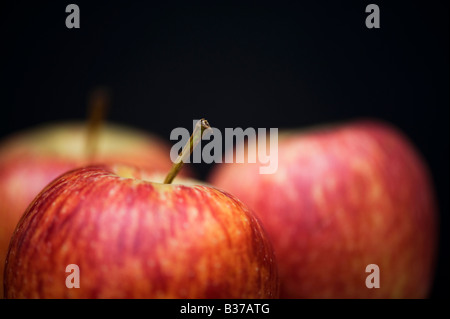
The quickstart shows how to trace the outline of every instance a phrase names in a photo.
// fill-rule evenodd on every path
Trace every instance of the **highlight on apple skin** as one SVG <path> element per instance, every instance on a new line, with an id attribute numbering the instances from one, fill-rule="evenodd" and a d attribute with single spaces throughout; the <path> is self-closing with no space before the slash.
<path id="1" fill-rule="evenodd" d="M 434 187 L 426 163 L 407 137 L 391 125 L 374 120 L 360 120 L 332 126 L 302 131 L 286 131 L 280 135 L 278 151 L 278 171 L 272 175 L 259 175 L 259 164 L 219 164 L 209 178 L 211 184 L 236 196 L 252 209 L 264 225 L 274 246 L 281 281 L 280 298 L 424 298 L 428 296 L 433 280 L 437 249 L 438 221 Z M 368 264 L 377 264 L 380 271 L 380 288 L 369 289 L 365 284 L 368 274 L 365 270 Z"/>
<path id="2" fill-rule="evenodd" d="M 42 125 L 13 135 L 3 140 L 0 145 L 0 275 L 0 286 L 2 288 L 4 263 L 11 236 L 18 221 L 34 197 L 49 183 L 55 178 L 69 170 L 89 164 L 118 162 L 131 164 L 153 171 L 168 171 L 171 166 L 169 155 L 170 146 L 155 136 L 135 129 L 110 123 L 105 123 L 99 128 L 95 146 L 96 150 L 94 154 L 87 154 L 87 142 L 89 138 L 89 127 L 84 122 L 62 122 Z M 4 290 L 0 289 L 0 299 Z"/>
<path id="3" fill-rule="evenodd" d="M 125 165 L 103 165 L 82 168 L 71 171 L 58 178 L 46 187 L 33 201 L 18 224 L 11 241 L 5 269 L 5 294 L 7 298 L 277 298 L 279 285 L 276 262 L 271 246 L 260 224 L 249 209 L 233 196 L 208 186 L 196 185 L 193 181 L 177 179 L 182 184 L 161 184 L 162 178 L 153 176 L 144 170 Z M 65 271 L 68 264 L 78 265 L 80 272 L 80 288 L 67 288 L 65 282 L 68 275 Z"/>

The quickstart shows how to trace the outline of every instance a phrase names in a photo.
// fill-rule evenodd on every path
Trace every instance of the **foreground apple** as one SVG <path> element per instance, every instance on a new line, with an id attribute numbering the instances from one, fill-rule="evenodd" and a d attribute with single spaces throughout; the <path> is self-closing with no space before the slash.
<path id="1" fill-rule="evenodd" d="M 131 164 L 153 171 L 167 171 L 171 165 L 169 158 L 169 146 L 155 137 L 139 131 L 112 124 L 104 124 L 98 133 L 95 153 L 87 154 L 86 149 L 88 130 L 86 124 L 73 122 L 47 125 L 14 135 L 3 141 L 0 145 L 0 274 L 3 274 L 4 262 L 11 235 L 21 216 L 29 204 L 42 188 L 59 175 L 71 169 L 91 163 L 110 162 L 119 162 Z M 0 276 L 0 288 L 4 277 Z M 0 298 L 3 294 L 3 289 L 0 289 Z"/>
<path id="2" fill-rule="evenodd" d="M 8 298 L 277 298 L 279 285 L 276 265 L 271 245 L 257 219 L 240 201 L 232 196 L 210 187 L 195 185 L 195 181 L 178 180 L 176 185 L 171 184 L 186 159 L 200 140 L 204 130 L 210 128 L 208 122 L 202 119 L 165 179 L 127 165 L 106 165 L 83 168 L 68 172 L 51 183 L 33 200 L 16 228 L 10 244 L 5 270 L 5 294 Z M 77 265 L 80 272 L 80 288 L 70 288 L 66 286 L 66 269 L 67 265 Z"/>
<path id="3" fill-rule="evenodd" d="M 264 225 L 274 246 L 281 280 L 281 298 L 422 298 L 428 296 L 433 277 L 437 240 L 437 216 L 434 191 L 428 170 L 422 158 L 407 139 L 393 127 L 374 121 L 357 121 L 350 123 L 303 132 L 286 132 L 279 142 L 278 157 L 278 171 L 272 175 L 259 175 L 259 164 L 222 164 L 213 173 L 210 180 L 212 184 L 235 195 L 252 209 Z M 368 264 L 378 264 L 380 272 L 380 288 L 367 288 L 365 282 L 370 273 L 365 271 Z"/>
<path id="4" fill-rule="evenodd" d="M 152 183 L 153 177 L 133 167 L 116 165 L 83 168 L 67 173 L 50 184 L 32 203 L 21 220 L 12 238 L 5 271 L 5 298 L 272 298 L 277 296 L 277 277 L 275 261 L 270 245 L 260 225 L 249 210 L 238 199 L 210 187 Z M 80 272 L 80 288 L 67 289 L 65 282 L 68 275 L 65 271 L 68 264 L 78 264 Z"/>

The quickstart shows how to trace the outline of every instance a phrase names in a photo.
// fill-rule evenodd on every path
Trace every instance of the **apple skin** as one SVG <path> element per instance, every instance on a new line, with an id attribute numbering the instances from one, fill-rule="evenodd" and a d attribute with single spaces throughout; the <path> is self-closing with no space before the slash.
<path id="1" fill-rule="evenodd" d="M 95 156 L 86 158 L 86 149 L 87 132 L 85 123 L 77 122 L 68 122 L 55 124 L 47 124 L 15 134 L 2 141 L 0 145 L 0 273 L 3 274 L 4 263 L 11 236 L 17 223 L 27 207 L 33 199 L 47 184 L 60 175 L 74 168 L 83 166 L 89 163 L 105 163 L 120 162 L 138 166 L 153 171 L 169 171 L 172 164 L 169 157 L 170 149 L 168 145 L 153 135 L 119 125 L 108 123 L 102 126 L 98 139 L 98 149 Z M 0 287 L 2 287 L 3 275 L 0 279 Z M 3 289 L 0 289 L 0 299 L 3 295 Z"/>
<path id="2" fill-rule="evenodd" d="M 433 279 L 437 249 L 438 219 L 434 188 L 425 162 L 406 137 L 396 127 L 380 121 L 364 119 L 306 131 L 291 131 L 280 134 L 278 149 L 278 171 L 271 175 L 259 175 L 259 164 L 222 164 L 213 171 L 209 180 L 211 184 L 236 196 L 252 209 L 264 225 L 273 244 L 277 256 L 281 285 L 280 298 L 424 298 L 428 296 Z M 365 282 L 370 273 L 365 272 L 367 264 L 378 264 L 380 271 L 380 288 L 367 289 Z"/>
<path id="3" fill-rule="evenodd" d="M 156 179 L 143 170 L 121 165 L 84 167 L 68 172 L 51 183 L 34 199 L 19 223 L 12 238 L 5 269 L 5 298 L 273 298 L 277 297 L 279 284 L 275 259 L 271 245 L 257 219 L 246 206 L 232 196 L 211 187 L 189 183 L 185 185 L 153 183 L 147 181 Z M 65 285 L 67 274 L 65 270 L 68 264 L 78 264 L 80 271 L 80 288 L 69 289 Z"/>

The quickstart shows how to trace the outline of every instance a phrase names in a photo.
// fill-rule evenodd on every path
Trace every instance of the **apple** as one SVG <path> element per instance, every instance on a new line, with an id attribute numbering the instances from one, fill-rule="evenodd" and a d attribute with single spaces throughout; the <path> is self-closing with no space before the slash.
<path id="1" fill-rule="evenodd" d="M 83 122 L 68 122 L 67 123 L 47 124 L 21 132 L 7 138 L 0 143 L 0 274 L 3 274 L 4 262 L 12 233 L 21 216 L 29 204 L 42 188 L 58 176 L 71 169 L 93 163 L 104 163 L 119 162 L 139 166 L 151 171 L 167 171 L 172 166 L 169 157 L 170 147 L 155 136 L 119 125 L 108 123 L 101 126 L 97 133 L 96 139 L 95 152 L 87 152 L 87 142 L 89 138 L 89 127 Z M 0 288 L 4 277 L 0 276 Z M 3 289 L 0 289 L 0 298 L 3 294 Z"/>
<path id="2" fill-rule="evenodd" d="M 265 227 L 273 244 L 278 263 L 281 285 L 280 298 L 424 298 L 428 296 L 433 279 L 437 247 L 437 208 L 434 189 L 429 170 L 423 158 L 405 135 L 392 125 L 376 120 L 365 119 L 303 131 L 287 131 L 280 134 L 278 146 L 278 170 L 272 175 L 259 175 L 259 164 L 222 164 L 213 171 L 209 179 L 211 184 L 236 196 L 252 209 Z M 380 281 L 380 288 L 367 288 L 366 280 L 372 281 L 376 275 Z M 380 272 L 366 272 L 366 266 L 376 264 Z"/>
<path id="3" fill-rule="evenodd" d="M 236 198 L 217 189 L 181 179 L 175 184 L 163 184 L 161 178 L 131 166 L 111 164 L 81 168 L 68 172 L 51 183 L 33 200 L 18 225 L 11 240 L 5 271 L 5 298 L 273 298 L 278 296 L 278 281 L 276 264 L 271 245 L 260 224 L 250 210 Z M 65 272 L 68 265 L 78 265 L 80 288 L 67 288 L 66 279 L 69 274 Z"/>

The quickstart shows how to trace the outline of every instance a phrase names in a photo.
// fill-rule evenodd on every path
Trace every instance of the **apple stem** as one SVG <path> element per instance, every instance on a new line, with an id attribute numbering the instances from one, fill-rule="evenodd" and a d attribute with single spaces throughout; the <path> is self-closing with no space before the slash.
<path id="1" fill-rule="evenodd" d="M 91 94 L 89 98 L 88 109 L 89 114 L 88 117 L 87 129 L 86 142 L 86 153 L 88 158 L 92 158 L 95 156 L 98 149 L 99 139 L 99 135 L 103 121 L 104 123 L 105 114 L 110 102 L 110 95 L 107 89 L 103 88 L 96 88 Z"/>
<path id="2" fill-rule="evenodd" d="M 201 119 L 196 123 L 193 134 L 191 135 L 189 140 L 183 148 L 181 152 L 178 156 L 171 169 L 165 179 L 163 184 L 171 184 L 174 179 L 177 175 L 181 169 L 185 161 L 190 155 L 195 147 L 199 144 L 205 130 L 210 130 L 211 128 L 209 124 L 206 119 Z"/>

